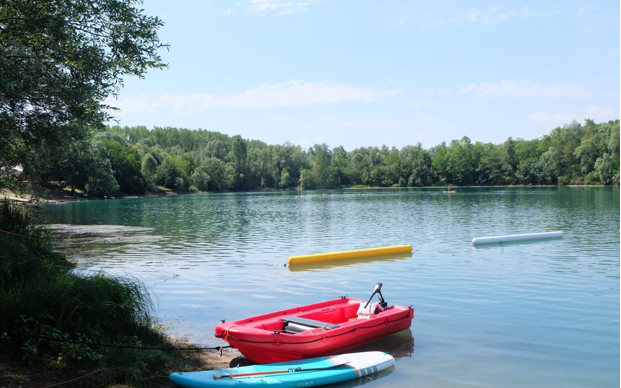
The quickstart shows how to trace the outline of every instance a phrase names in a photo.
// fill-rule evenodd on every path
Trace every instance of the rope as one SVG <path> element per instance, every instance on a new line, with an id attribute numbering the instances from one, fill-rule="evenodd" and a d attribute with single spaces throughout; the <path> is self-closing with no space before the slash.
<path id="1" fill-rule="evenodd" d="M 107 369 L 108 368 L 103 368 L 105 369 L 100 369 L 89 373 L 74 379 L 63 382 L 50 385 L 43 387 L 44 388 L 49 388 L 58 386 L 62 385 L 81 379 L 93 374 L 101 372 Z"/>
<path id="2" fill-rule="evenodd" d="M 23 336 L 40 338 L 51 342 L 55 342 L 70 343 L 88 345 L 86 346 L 105 347 L 127 349 L 150 350 L 173 351 L 187 351 L 210 350 L 222 351 L 222 349 L 227 348 L 231 348 L 232 346 L 201 347 L 177 348 L 167 348 L 157 347 L 137 346 L 121 345 L 113 344 L 104 344 L 96 342 L 79 341 L 68 339 L 56 339 L 43 336 L 29 335 L 23 335 Z"/>
<path id="3" fill-rule="evenodd" d="M 19 237 L 28 239 L 32 239 L 33 238 L 29 237 L 12 232 L 7 231 L 3 230 L 0 230 L 1 233 L 3 233 L 16 236 Z"/>
<path id="4" fill-rule="evenodd" d="M 231 325 L 225 332 L 225 334 L 223 338 L 223 343 L 226 343 L 229 336 L 230 330 L 234 327 L 240 325 Z M 223 347 L 221 345 L 220 347 L 219 353 L 221 357 L 222 355 L 222 351 Z M 228 347 L 233 347 L 231 346 L 225 346 Z M 233 336 L 233 338 L 237 338 L 235 337 Z M 224 324 L 224 321 L 223 322 Z"/>

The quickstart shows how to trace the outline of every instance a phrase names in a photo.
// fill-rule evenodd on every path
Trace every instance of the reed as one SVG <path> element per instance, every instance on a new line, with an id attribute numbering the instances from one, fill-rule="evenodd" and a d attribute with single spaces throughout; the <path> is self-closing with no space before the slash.
<path id="1" fill-rule="evenodd" d="M 0 289 L 0 353 L 6 359 L 17 360 L 22 359 L 48 367 L 63 368 L 88 365 L 107 368 L 109 372 L 104 379 L 111 383 L 122 383 L 134 386 L 148 386 L 152 380 L 145 378 L 157 370 L 164 370 L 171 365 L 180 365 L 194 362 L 193 357 L 180 352 L 121 348 L 116 346 L 156 347 L 169 349 L 175 346 L 153 326 L 152 303 L 143 285 L 135 279 L 114 277 L 104 273 L 87 274 L 74 271 L 64 255 L 53 250 L 49 233 L 41 224 L 39 210 L 5 201 L 0 202 Z"/>
<path id="2" fill-rule="evenodd" d="M 6 234 L 14 236 L 31 249 L 46 251 L 52 250 L 51 241 L 51 234 L 48 228 L 41 222 L 44 218 L 43 211 L 39 206 L 35 206 L 25 202 L 13 201 L 6 198 L 0 200 L 0 234 Z"/>

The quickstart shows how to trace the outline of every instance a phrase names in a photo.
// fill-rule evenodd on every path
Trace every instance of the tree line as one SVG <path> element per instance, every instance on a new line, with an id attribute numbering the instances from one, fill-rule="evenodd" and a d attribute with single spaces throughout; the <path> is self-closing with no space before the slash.
<path id="1" fill-rule="evenodd" d="M 528 140 L 509 138 L 501 144 L 473 142 L 466 136 L 428 149 L 419 144 L 398 149 L 394 147 L 362 147 L 349 152 L 342 147 L 329 148 L 327 144 L 317 144 L 306 149 L 294 144 L 270 145 L 258 140 L 250 140 L 213 131 L 172 128 L 109 127 L 103 132 L 92 131 L 91 137 L 68 143 L 64 151 L 40 155 L 24 164 L 24 175 L 45 182 L 59 182 L 75 191 L 80 189 L 94 198 L 119 194 L 141 195 L 158 191 L 162 187 L 181 193 L 209 191 L 213 192 L 302 188 L 307 189 L 361 186 L 382 187 L 415 187 L 437 185 L 545 185 L 592 184 L 619 185 L 619 120 L 602 123 L 586 120 L 584 125 L 575 122 L 556 128 L 540 139 Z"/>

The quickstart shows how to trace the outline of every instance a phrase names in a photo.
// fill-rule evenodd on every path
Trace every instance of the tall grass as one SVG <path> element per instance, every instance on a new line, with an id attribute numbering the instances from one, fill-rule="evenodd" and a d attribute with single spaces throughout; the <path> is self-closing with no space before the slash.
<path id="1" fill-rule="evenodd" d="M 183 362 L 172 358 L 169 353 L 119 348 L 113 346 L 143 346 L 168 348 L 172 346 L 166 338 L 153 327 L 151 315 L 152 304 L 142 284 L 138 281 L 113 277 L 104 273 L 89 275 L 74 272 L 63 255 L 53 250 L 49 232 L 41 225 L 40 210 L 0 200 L 0 353 L 11 359 L 24 359 L 58 368 L 86 364 L 109 367 L 113 371 L 108 377 L 118 382 L 144 387 L 149 380 L 144 378 L 154 368 L 161 370 L 165 365 Z"/>
<path id="2" fill-rule="evenodd" d="M 38 206 L 33 206 L 28 203 L 5 199 L 0 200 L 0 233 L 12 235 L 31 249 L 45 251 L 50 251 L 52 247 L 50 243 L 51 241 L 49 230 L 42 224 L 43 214 L 43 210 Z"/>

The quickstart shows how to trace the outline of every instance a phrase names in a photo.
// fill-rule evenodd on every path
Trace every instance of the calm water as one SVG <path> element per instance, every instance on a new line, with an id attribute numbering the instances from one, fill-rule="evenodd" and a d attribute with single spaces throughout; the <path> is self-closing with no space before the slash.
<path id="1" fill-rule="evenodd" d="M 79 270 L 100 270 L 144 280 L 154 297 L 158 317 L 172 334 L 209 347 L 223 344 L 212 336 L 215 325 L 222 319 L 232 320 L 345 295 L 366 300 L 376 282 L 383 282 L 383 294 L 389 304 L 414 305 L 416 315 L 411 328 L 366 348 L 388 351 L 397 358 L 396 368 L 378 376 L 368 386 L 381 387 L 620 387 L 619 260 L 620 197 L 618 188 L 495 188 L 491 189 L 458 189 L 458 193 L 450 196 L 438 190 L 361 190 L 331 191 L 327 198 L 320 192 L 305 192 L 301 199 L 294 193 L 209 194 L 156 198 L 79 202 L 48 206 L 51 224 L 102 225 L 83 229 L 98 234 L 99 243 L 84 244 L 79 236 L 68 239 L 73 255 L 81 260 Z M 284 267 L 288 256 L 412 243 L 413 254 L 296 269 Z M 565 238 L 473 248 L 471 241 L 473 237 L 563 230 Z M 361 385 L 369 381 L 353 381 L 338 387 Z"/>

